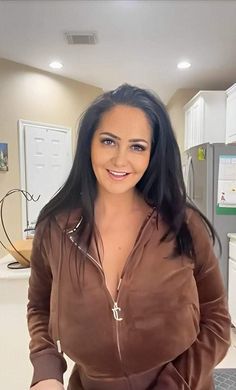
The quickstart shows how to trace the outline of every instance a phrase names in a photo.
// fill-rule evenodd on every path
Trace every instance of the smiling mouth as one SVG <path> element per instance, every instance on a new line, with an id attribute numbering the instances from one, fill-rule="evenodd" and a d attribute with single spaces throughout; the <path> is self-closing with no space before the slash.
<path id="1" fill-rule="evenodd" d="M 131 173 L 125 172 L 121 172 L 110 170 L 107 169 L 108 172 L 111 177 L 115 179 L 120 179 L 120 180 L 128 176 Z"/>

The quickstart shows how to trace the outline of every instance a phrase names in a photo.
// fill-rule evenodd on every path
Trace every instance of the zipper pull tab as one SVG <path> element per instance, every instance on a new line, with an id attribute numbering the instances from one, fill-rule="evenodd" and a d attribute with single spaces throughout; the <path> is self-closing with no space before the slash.
<path id="1" fill-rule="evenodd" d="M 62 353 L 61 345 L 60 340 L 58 340 L 56 341 L 58 352 L 61 353 Z"/>
<path id="2" fill-rule="evenodd" d="M 119 313 L 121 310 L 120 306 L 119 308 L 116 301 L 115 303 L 114 301 L 114 305 L 112 309 L 114 318 L 116 321 L 121 321 L 124 319 L 120 317 L 119 318 Z"/>

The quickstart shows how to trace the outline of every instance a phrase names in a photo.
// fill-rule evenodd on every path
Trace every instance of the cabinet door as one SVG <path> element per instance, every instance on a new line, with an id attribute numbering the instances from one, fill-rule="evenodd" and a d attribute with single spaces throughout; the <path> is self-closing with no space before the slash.
<path id="1" fill-rule="evenodd" d="M 192 133 L 192 108 L 189 108 L 185 113 L 185 151 L 193 146 Z"/>
<path id="2" fill-rule="evenodd" d="M 199 145 L 199 144 L 203 143 L 204 119 L 204 101 L 202 97 L 199 97 L 196 101 L 192 107 L 192 124 L 193 122 L 192 129 L 192 137 L 193 141 L 192 142 L 193 146 Z"/>
<path id="3" fill-rule="evenodd" d="M 204 132 L 204 98 L 200 97 L 196 99 L 196 101 L 186 110 L 185 115 L 185 150 L 200 144 L 204 142 L 203 136 Z"/>
<path id="4" fill-rule="evenodd" d="M 236 326 L 236 261 L 231 259 L 229 259 L 229 271 L 228 290 L 229 310 L 231 316 L 231 320 L 233 325 Z"/>
<path id="5" fill-rule="evenodd" d="M 227 100 L 226 113 L 226 143 L 236 142 L 236 90 L 232 95 L 228 96 Z"/>

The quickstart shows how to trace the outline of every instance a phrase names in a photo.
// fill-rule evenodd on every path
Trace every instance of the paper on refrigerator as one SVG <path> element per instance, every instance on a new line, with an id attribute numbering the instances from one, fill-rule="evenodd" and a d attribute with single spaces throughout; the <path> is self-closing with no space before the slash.
<path id="1" fill-rule="evenodd" d="M 218 197 L 217 202 L 220 207 L 236 207 L 236 155 L 220 155 L 219 158 L 219 163 L 218 186 Z"/>

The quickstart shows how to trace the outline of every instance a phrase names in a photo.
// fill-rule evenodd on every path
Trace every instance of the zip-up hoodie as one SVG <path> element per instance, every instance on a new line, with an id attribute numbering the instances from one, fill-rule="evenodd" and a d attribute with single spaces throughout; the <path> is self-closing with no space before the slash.
<path id="1" fill-rule="evenodd" d="M 31 273 L 29 287 L 28 320 L 30 336 L 30 358 L 35 370 L 31 385 L 46 379 L 54 378 L 63 383 L 63 374 L 66 369 L 66 362 L 63 356 L 63 352 L 76 362 L 69 383 L 69 390 L 213 390 L 212 370 L 225 355 L 230 344 L 230 318 L 228 313 L 225 293 L 217 259 L 214 253 L 211 239 L 205 225 L 197 212 L 188 209 L 186 220 L 193 239 L 196 256 L 194 261 L 184 256 L 171 257 L 175 244 L 175 239 L 165 242 L 159 241 L 168 228 L 154 208 L 141 228 L 134 246 L 125 264 L 118 288 L 116 301 L 112 298 L 106 286 L 104 274 L 95 248 L 91 246 L 86 256 L 82 237 L 78 233 L 82 216 L 80 210 L 74 210 L 69 217 L 62 213 L 51 220 L 44 220 L 36 228 L 31 259 Z"/>

